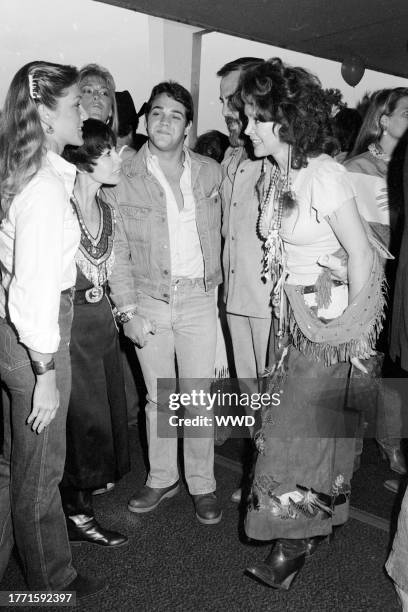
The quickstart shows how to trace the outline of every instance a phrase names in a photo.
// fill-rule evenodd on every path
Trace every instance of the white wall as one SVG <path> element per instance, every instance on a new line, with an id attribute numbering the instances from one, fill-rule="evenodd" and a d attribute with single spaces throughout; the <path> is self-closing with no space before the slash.
<path id="1" fill-rule="evenodd" d="M 226 128 L 220 113 L 219 92 L 216 75 L 217 70 L 227 62 L 243 56 L 257 57 L 265 59 L 273 57 L 281 57 L 283 61 L 293 65 L 299 65 L 315 73 L 320 79 L 324 87 L 340 89 L 348 106 L 353 107 L 363 96 L 365 92 L 372 91 L 382 88 L 403 86 L 408 87 L 408 80 L 370 70 L 366 70 L 360 83 L 354 88 L 345 83 L 341 75 L 341 63 L 314 57 L 271 46 L 217 33 L 210 33 L 202 36 L 202 44 L 200 86 L 200 96 L 198 130 L 198 134 L 210 129 L 218 129 L 225 132 Z"/>
<path id="2" fill-rule="evenodd" d="M 128 89 L 131 93 L 137 109 L 142 105 L 153 84 L 150 77 L 149 16 L 90 0 L 1 0 L 0 41 L 0 107 L 2 106 L 7 89 L 14 74 L 25 63 L 35 60 L 44 60 L 72 64 L 80 67 L 86 63 L 95 62 L 107 67 L 114 76 L 118 90 Z"/>
<path id="3" fill-rule="evenodd" d="M 147 98 L 153 85 L 165 78 L 176 79 L 189 89 L 191 85 L 191 35 L 199 29 L 89 0 L 1 0 L 0 45 L 0 108 L 12 77 L 23 64 L 38 59 L 74 64 L 79 67 L 90 62 L 97 62 L 107 67 L 115 78 L 118 90 L 129 89 L 138 109 Z M 219 80 L 215 73 L 226 62 L 241 56 L 253 56 L 265 58 L 279 56 L 290 63 L 308 68 L 320 77 L 325 87 L 335 87 L 341 89 L 348 104 L 352 107 L 367 90 L 371 91 L 383 87 L 408 86 L 408 80 L 367 70 L 360 84 L 354 89 L 348 86 L 341 77 L 339 63 L 321 59 L 217 33 L 209 33 L 202 37 L 200 88 L 200 101 L 198 111 L 198 133 L 211 129 L 226 129 L 220 112 L 219 101 Z"/>

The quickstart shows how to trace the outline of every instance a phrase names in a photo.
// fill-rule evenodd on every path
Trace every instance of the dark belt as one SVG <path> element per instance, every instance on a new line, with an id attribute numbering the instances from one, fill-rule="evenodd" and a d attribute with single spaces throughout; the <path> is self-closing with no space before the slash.
<path id="1" fill-rule="evenodd" d="M 106 294 L 106 286 L 97 286 L 99 287 L 92 286 L 86 289 L 76 289 L 75 292 L 73 301 L 74 305 L 94 304 L 100 302 Z"/>
<path id="2" fill-rule="evenodd" d="M 306 286 L 302 287 L 302 290 L 303 294 L 316 293 L 318 290 L 315 285 L 308 285 L 310 286 Z M 337 287 L 345 284 L 345 283 L 339 280 L 331 280 L 331 286 L 333 287 Z"/>

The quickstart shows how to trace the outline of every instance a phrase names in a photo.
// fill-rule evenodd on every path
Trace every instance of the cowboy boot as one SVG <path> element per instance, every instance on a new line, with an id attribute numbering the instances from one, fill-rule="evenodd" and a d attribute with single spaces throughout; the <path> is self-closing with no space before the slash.
<path id="1" fill-rule="evenodd" d="M 304 565 L 306 557 L 312 553 L 308 551 L 309 542 L 309 538 L 303 539 L 277 539 L 271 551 L 267 557 L 263 562 L 248 567 L 246 571 L 257 579 L 274 588 L 288 590 L 296 576 Z"/>

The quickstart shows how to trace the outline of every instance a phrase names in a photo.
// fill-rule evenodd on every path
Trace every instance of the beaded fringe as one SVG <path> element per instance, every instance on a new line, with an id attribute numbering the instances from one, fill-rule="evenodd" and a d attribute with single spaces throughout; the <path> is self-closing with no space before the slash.
<path id="1" fill-rule="evenodd" d="M 94 286 L 100 286 L 106 283 L 112 272 L 115 259 L 114 256 L 114 251 L 112 250 L 108 258 L 104 261 L 98 264 L 95 260 L 91 261 L 88 255 L 83 253 L 81 249 L 78 249 L 75 258 L 76 263 L 83 274 Z"/>

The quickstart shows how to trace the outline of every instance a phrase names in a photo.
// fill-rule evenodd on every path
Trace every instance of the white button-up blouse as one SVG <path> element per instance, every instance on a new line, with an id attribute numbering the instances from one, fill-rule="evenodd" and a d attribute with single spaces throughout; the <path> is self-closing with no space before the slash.
<path id="1" fill-rule="evenodd" d="M 33 178 L 13 200 L 0 226 L 0 259 L 1 273 L 0 316 L 5 316 L 6 301 L 10 318 L 16 329 L 21 342 L 30 349 L 43 353 L 53 353 L 57 351 L 60 339 L 58 320 L 61 292 L 75 285 L 76 269 L 74 258 L 80 239 L 80 229 L 69 200 L 75 183 L 76 168 L 56 153 L 48 151 L 42 166 Z"/>

